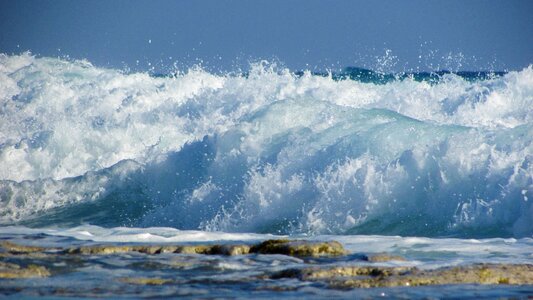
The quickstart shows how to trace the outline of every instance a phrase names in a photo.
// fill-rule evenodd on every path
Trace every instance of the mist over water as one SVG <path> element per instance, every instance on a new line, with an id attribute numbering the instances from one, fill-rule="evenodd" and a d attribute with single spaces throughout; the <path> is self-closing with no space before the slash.
<path id="1" fill-rule="evenodd" d="M 298 74 L 263 63 L 254 64 L 246 75 L 216 75 L 195 67 L 186 73 L 160 77 L 94 67 L 88 62 L 34 57 L 29 54 L 0 56 L 0 223 L 36 226 L 72 226 L 86 223 L 103 226 L 166 226 L 181 229 L 239 232 L 329 234 L 361 234 L 481 237 L 532 237 L 533 230 L 533 67 L 494 76 L 482 74 L 474 78 L 455 74 L 397 76 L 387 77 L 371 72 L 355 77 L 322 76 L 308 72 Z"/>

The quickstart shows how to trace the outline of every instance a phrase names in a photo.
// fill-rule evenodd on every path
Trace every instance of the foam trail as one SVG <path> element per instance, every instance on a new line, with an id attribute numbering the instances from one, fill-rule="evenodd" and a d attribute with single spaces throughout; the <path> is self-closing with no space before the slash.
<path id="1" fill-rule="evenodd" d="M 445 74 L 437 82 L 421 81 L 406 77 L 378 84 L 320 76 L 305 72 L 300 76 L 264 63 L 253 65 L 248 76 L 222 76 L 195 69 L 180 75 L 156 78 L 143 73 L 127 74 L 114 70 L 97 68 L 85 61 L 68 61 L 22 54 L 17 56 L 0 55 L 0 222 L 4 224 L 20 223 L 41 226 L 88 223 L 109 226 L 170 226 L 182 229 L 192 229 L 281 233 L 362 233 L 419 235 L 506 236 L 525 237 L 533 234 L 533 67 L 488 79 L 468 80 L 453 74 Z"/>

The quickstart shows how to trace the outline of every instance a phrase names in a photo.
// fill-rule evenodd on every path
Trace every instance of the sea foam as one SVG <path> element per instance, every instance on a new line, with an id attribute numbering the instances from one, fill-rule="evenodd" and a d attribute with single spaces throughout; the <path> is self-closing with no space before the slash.
<path id="1" fill-rule="evenodd" d="M 169 226 L 177 228 L 217 231 L 326 234 L 360 233 L 435 236 L 449 235 L 479 237 L 505 236 L 524 237 L 533 234 L 533 67 L 484 80 L 467 80 L 455 74 L 444 74 L 436 83 L 407 77 L 380 84 L 318 76 L 305 71 L 301 76 L 265 63 L 254 64 L 246 75 L 216 75 L 198 68 L 164 77 L 94 67 L 88 62 L 21 55 L 0 55 L 0 222 L 5 225 L 19 223 L 38 226 L 90 223 L 105 226 Z"/>

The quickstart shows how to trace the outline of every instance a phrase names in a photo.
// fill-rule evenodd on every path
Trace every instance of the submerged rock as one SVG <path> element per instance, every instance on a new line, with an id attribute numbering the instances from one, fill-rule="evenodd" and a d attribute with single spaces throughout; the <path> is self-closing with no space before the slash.
<path id="1" fill-rule="evenodd" d="M 4 249 L 6 251 L 13 254 L 25 254 L 29 253 L 42 252 L 46 250 L 47 248 L 35 246 L 29 246 L 16 244 L 8 241 L 4 241 L 0 243 L 0 247 Z"/>
<path id="2" fill-rule="evenodd" d="M 365 257 L 366 258 L 365 260 L 372 262 L 378 262 L 397 261 L 405 261 L 407 260 L 403 257 L 398 255 L 394 255 L 386 253 L 375 253 L 377 254 L 372 254 Z"/>
<path id="3" fill-rule="evenodd" d="M 43 277 L 47 277 L 51 275 L 47 268 L 31 264 L 24 268 L 16 264 L 12 263 L 0 262 L 0 278 L 8 279 L 23 278 Z"/>
<path id="4" fill-rule="evenodd" d="M 213 278 L 203 275 L 196 278 L 188 278 L 189 273 L 168 279 L 156 277 L 163 271 L 176 272 L 193 269 L 197 272 L 204 270 L 226 270 L 225 264 L 233 259 L 192 257 L 188 255 L 164 257 L 133 257 L 133 262 L 127 265 L 129 270 L 148 272 L 154 271 L 159 272 L 150 277 L 118 278 L 120 282 L 141 285 L 180 284 L 184 281 L 188 284 L 232 284 L 236 282 L 248 282 L 252 280 L 261 280 L 275 288 L 284 287 L 288 280 L 283 279 L 298 279 L 303 285 L 312 282 L 337 289 L 461 284 L 486 284 L 533 285 L 533 264 L 479 264 L 424 270 L 410 266 L 384 266 L 372 263 L 392 260 L 401 261 L 403 257 L 380 253 L 362 257 L 368 262 L 361 262 L 360 258 L 346 257 L 340 258 L 301 260 L 297 268 L 291 268 L 280 271 L 274 270 L 256 272 L 251 276 L 234 276 L 238 271 L 229 277 Z M 300 257 L 340 256 L 348 253 L 339 242 L 318 242 L 287 240 L 268 240 L 254 245 L 232 244 L 198 245 L 100 245 L 80 246 L 61 249 L 19 245 L 8 242 L 1 243 L 1 254 L 6 254 L 4 261 L 0 260 L 0 278 L 14 279 L 21 278 L 46 277 L 51 275 L 51 270 L 39 265 L 43 260 L 47 260 L 54 273 L 77 272 L 79 267 L 89 266 L 99 259 L 93 256 L 121 254 L 136 252 L 152 256 L 162 253 L 169 253 L 203 255 L 220 255 L 227 256 L 253 254 L 279 254 Z M 132 256 L 128 254 L 117 258 L 129 261 Z M 266 258 L 250 256 L 242 260 L 266 259 Z M 360 264 L 346 265 L 351 261 Z"/>
<path id="5" fill-rule="evenodd" d="M 173 281 L 169 279 L 159 278 L 154 278 L 134 277 L 129 277 L 125 278 L 119 278 L 119 281 L 125 283 L 141 285 L 161 285 L 172 282 Z"/>
<path id="6" fill-rule="evenodd" d="M 64 253 L 71 254 L 95 255 L 101 255 L 121 253 L 130 252 L 134 251 L 134 246 L 120 246 L 112 245 L 106 246 L 102 245 L 100 246 L 88 246 L 76 247 L 70 248 L 65 250 Z"/>
<path id="7" fill-rule="evenodd" d="M 249 246 L 229 245 L 186 245 L 182 246 L 166 245 L 162 246 L 148 245 L 147 246 L 141 245 L 128 246 L 116 245 L 100 245 L 96 246 L 87 246 L 70 248 L 63 251 L 68 254 L 97 255 L 117 254 L 131 252 L 136 252 L 153 255 L 153 254 L 168 253 L 195 254 L 203 254 L 207 255 L 212 254 L 228 255 L 247 254 L 246 248 L 249 249 Z"/>

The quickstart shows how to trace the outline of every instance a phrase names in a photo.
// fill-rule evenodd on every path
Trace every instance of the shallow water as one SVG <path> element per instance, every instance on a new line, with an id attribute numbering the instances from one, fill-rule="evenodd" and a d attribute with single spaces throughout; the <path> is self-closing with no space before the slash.
<path id="1" fill-rule="evenodd" d="M 90 255 L 72 258 L 33 258 L 31 263 L 47 266 L 52 272 L 53 276 L 46 278 L 0 280 L 0 290 L 3 295 L 13 298 L 43 296 L 98 297 L 171 297 L 175 296 L 209 298 L 227 297 L 234 298 L 268 298 L 275 297 L 298 298 L 304 297 L 313 298 L 348 297 L 448 298 L 510 297 L 523 298 L 533 295 L 533 286 L 491 285 L 461 285 L 356 289 L 334 288 L 321 281 L 309 281 L 292 278 L 278 279 L 263 279 L 282 270 L 313 266 L 371 265 L 384 266 L 415 266 L 421 269 L 432 269 L 449 266 L 470 265 L 474 263 L 503 263 L 508 264 L 533 263 L 533 239 L 528 238 L 518 239 L 447 239 L 389 236 L 337 236 L 325 235 L 310 237 L 298 236 L 293 238 L 323 241 L 336 240 L 341 242 L 350 253 L 346 256 L 331 258 L 299 258 L 282 255 L 267 255 L 255 254 L 236 256 L 177 254 L 171 253 L 152 255 L 133 252 L 108 255 Z M 84 226 L 68 229 L 31 229 L 24 227 L 0 227 L 1 238 L 21 244 L 54 247 L 66 247 L 101 244 L 170 244 L 253 243 L 267 239 L 287 237 L 282 236 L 195 231 L 182 231 L 171 228 L 115 228 L 109 229 L 93 226 Z M 364 260 L 365 255 L 384 252 L 404 257 L 407 261 L 369 262 Z M 138 284 L 127 282 L 132 278 L 155 278 L 169 281 L 160 285 Z M 17 262 L 17 258 L 9 258 L 5 262 Z"/>

